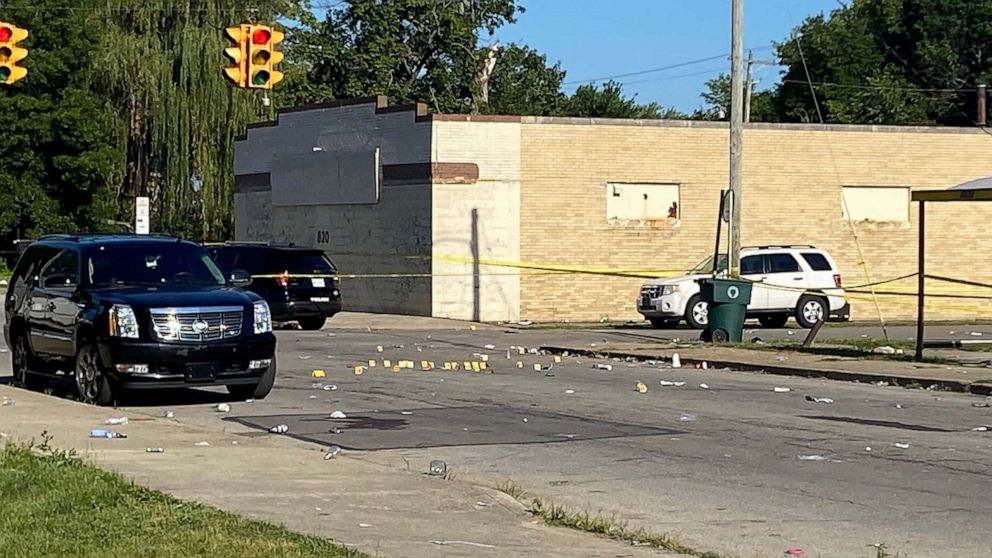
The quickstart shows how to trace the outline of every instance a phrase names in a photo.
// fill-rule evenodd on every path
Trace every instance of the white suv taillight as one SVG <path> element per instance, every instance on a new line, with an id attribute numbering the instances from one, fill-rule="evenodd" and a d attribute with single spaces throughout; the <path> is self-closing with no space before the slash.
<path id="1" fill-rule="evenodd" d="M 842 279 L 840 274 L 834 274 L 833 276 L 836 288 L 842 288 Z"/>

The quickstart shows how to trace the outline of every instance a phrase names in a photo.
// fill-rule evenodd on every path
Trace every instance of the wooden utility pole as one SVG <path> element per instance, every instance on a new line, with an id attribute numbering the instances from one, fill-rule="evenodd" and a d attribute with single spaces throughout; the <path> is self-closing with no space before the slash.
<path id="1" fill-rule="evenodd" d="M 732 0 L 732 30 L 731 34 L 732 48 L 730 132 L 730 156 L 729 175 L 731 198 L 731 219 L 728 227 L 730 244 L 728 267 L 732 278 L 740 278 L 741 219 L 742 201 L 742 171 L 744 96 L 743 80 L 744 76 L 743 59 L 743 0 Z"/>
<path id="2" fill-rule="evenodd" d="M 977 105 L 976 109 L 977 115 L 977 124 L 982 127 L 985 127 L 987 123 L 986 111 L 987 105 L 987 88 L 985 84 L 979 84 L 977 87 Z"/>

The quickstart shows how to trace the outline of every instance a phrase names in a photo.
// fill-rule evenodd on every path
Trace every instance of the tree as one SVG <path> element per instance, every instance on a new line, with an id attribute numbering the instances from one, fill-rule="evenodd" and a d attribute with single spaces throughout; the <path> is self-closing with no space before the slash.
<path id="1" fill-rule="evenodd" d="M 519 9 L 515 0 L 351 0 L 329 11 L 324 21 L 317 23 L 311 21 L 300 30 L 289 51 L 294 59 L 292 89 L 286 99 L 295 102 L 385 94 L 398 103 L 427 102 L 433 110 L 440 112 L 467 112 L 479 109 L 477 79 L 486 51 L 478 48 L 481 32 L 491 35 L 499 26 L 513 21 Z"/>
<path id="2" fill-rule="evenodd" d="M 551 115 L 560 112 L 567 98 L 560 88 L 565 75 L 559 63 L 549 67 L 545 56 L 526 46 L 512 44 L 507 47 L 496 51 L 496 60 L 488 84 L 488 102 L 479 107 L 482 112 L 494 114 L 533 115 Z"/>
<path id="3" fill-rule="evenodd" d="M 565 116 L 615 118 L 654 119 L 670 118 L 677 119 L 684 119 L 685 115 L 673 109 L 663 109 L 658 103 L 638 104 L 635 97 L 625 97 L 620 83 L 613 81 L 605 82 L 600 89 L 591 84 L 582 85 L 568 98 L 561 114 Z"/>
<path id="4" fill-rule="evenodd" d="M 295 0 L 191 0 L 179 3 L 169 0 L 105 0 L 102 48 L 94 61 L 92 88 L 106 99 L 114 114 L 115 145 L 125 165 L 123 174 L 114 181 L 113 195 L 120 219 L 130 221 L 132 199 L 139 194 L 150 196 L 154 228 L 197 239 L 225 239 L 232 224 L 231 204 L 233 187 L 233 142 L 248 123 L 265 117 L 258 93 L 233 88 L 221 75 L 223 49 L 228 45 L 220 30 L 255 16 L 261 21 L 277 21 L 281 15 L 294 16 L 299 8 Z"/>
<path id="5" fill-rule="evenodd" d="M 12 240 L 48 232 L 104 228 L 115 210 L 106 202 L 108 189 L 121 166 L 116 159 L 112 139 L 112 115 L 103 99 L 89 89 L 88 71 L 94 52 L 88 19 L 71 16 L 63 0 L 39 0 L 26 7 L 1 9 L 0 18 L 29 30 L 30 34 L 23 44 L 30 50 L 23 64 L 30 71 L 27 77 L 11 86 L 0 86 L 0 118 L 5 123 L 4 140 L 0 144 L 0 233 L 0 242 L 9 247 Z"/>
<path id="6" fill-rule="evenodd" d="M 775 108 L 782 118 L 791 121 L 818 121 L 819 117 L 806 78 L 807 67 L 825 120 L 844 123 L 973 125 L 975 117 L 973 85 L 989 82 L 992 71 L 992 0 L 853 0 L 850 4 L 833 11 L 828 19 L 821 16 L 808 18 L 788 40 L 778 46 L 778 54 L 787 69 L 774 97 Z"/>
<path id="7" fill-rule="evenodd" d="M 700 96 L 707 105 L 703 108 L 698 109 L 692 114 L 692 119 L 703 120 L 729 120 L 731 111 L 731 78 L 727 73 L 722 73 L 716 77 L 705 82 L 706 89 Z M 752 83 L 749 122 L 774 122 L 778 120 L 773 103 L 773 93 L 769 91 L 756 91 Z"/>

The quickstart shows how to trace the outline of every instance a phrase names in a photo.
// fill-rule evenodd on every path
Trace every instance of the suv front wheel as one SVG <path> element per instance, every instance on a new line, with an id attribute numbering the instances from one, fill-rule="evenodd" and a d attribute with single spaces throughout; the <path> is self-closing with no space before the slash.
<path id="1" fill-rule="evenodd" d="M 808 295 L 804 295 L 800 299 L 796 309 L 795 319 L 801 328 L 812 328 L 817 322 L 825 320 L 828 312 L 825 299 L 819 297 Z"/>
<path id="2" fill-rule="evenodd" d="M 274 355 L 272 361 L 265 373 L 263 374 L 259 383 L 255 384 L 246 384 L 228 385 L 227 389 L 232 398 L 243 401 L 249 399 L 264 399 L 272 390 L 276 373 L 276 361 Z"/>
<path id="3" fill-rule="evenodd" d="M 702 300 L 698 294 L 691 297 L 686 306 L 685 319 L 690 328 L 695 329 L 705 329 L 708 323 L 708 303 Z"/>
<path id="4" fill-rule="evenodd" d="M 82 401 L 102 406 L 110 405 L 113 400 L 113 395 L 110 383 L 104 371 L 97 348 L 91 343 L 87 342 L 81 345 L 77 353 L 75 369 L 75 379 L 79 396 Z"/>

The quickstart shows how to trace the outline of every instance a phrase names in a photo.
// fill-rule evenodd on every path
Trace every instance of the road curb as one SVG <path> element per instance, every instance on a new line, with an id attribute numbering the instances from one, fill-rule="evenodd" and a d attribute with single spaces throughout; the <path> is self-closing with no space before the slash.
<path id="1" fill-rule="evenodd" d="M 883 381 L 904 387 L 914 384 L 927 386 L 934 385 L 939 389 L 970 393 L 978 395 L 992 395 L 992 385 L 918 376 L 904 376 L 888 374 L 873 374 L 834 369 L 812 368 L 730 361 L 713 360 L 688 357 L 680 357 L 683 367 L 694 368 L 705 362 L 709 368 L 729 368 L 733 370 L 763 373 L 777 375 L 823 378 L 840 381 L 869 383 Z M 603 351 L 570 347 L 542 346 L 539 349 L 554 354 L 570 353 L 590 357 L 615 358 L 630 358 L 640 361 L 654 360 L 671 363 L 671 357 L 659 354 L 652 355 L 646 352 Z"/>

